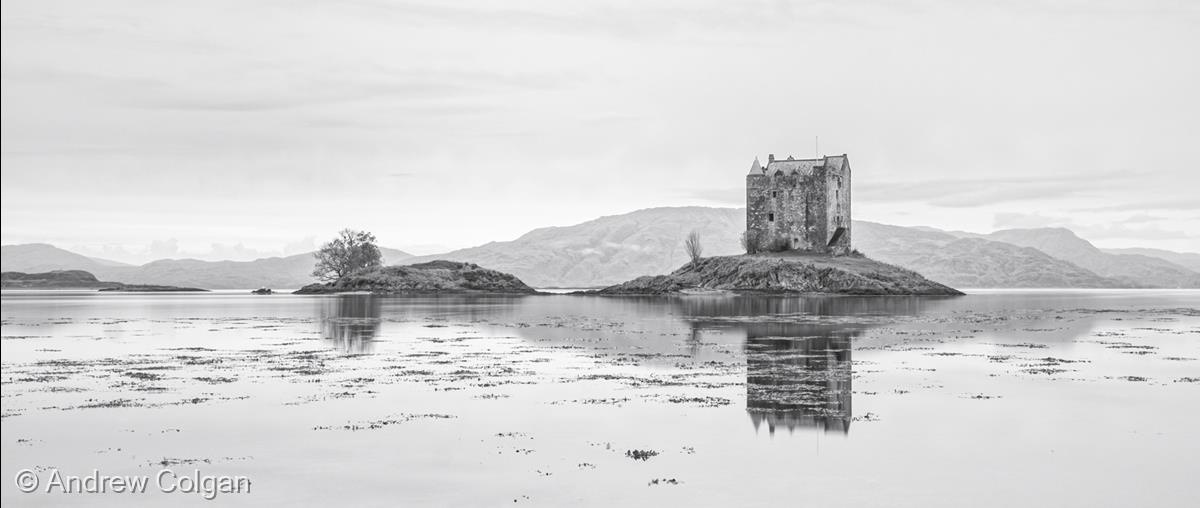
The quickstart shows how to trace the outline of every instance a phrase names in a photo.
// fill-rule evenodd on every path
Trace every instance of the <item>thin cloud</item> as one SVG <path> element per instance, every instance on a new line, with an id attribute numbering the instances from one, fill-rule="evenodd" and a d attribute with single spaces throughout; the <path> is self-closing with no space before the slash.
<path id="1" fill-rule="evenodd" d="M 36 87 L 55 86 L 120 106 L 153 109 L 222 112 L 259 112 L 348 103 L 371 103 L 391 99 L 409 101 L 416 106 L 443 113 L 456 108 L 454 104 L 439 104 L 433 101 L 479 97 L 502 97 L 511 93 L 542 92 L 567 89 L 586 79 L 575 72 L 534 72 L 425 69 L 411 69 L 364 72 L 316 67 L 308 69 L 298 76 L 281 71 L 251 71 L 237 79 L 223 80 L 216 77 L 184 81 L 159 77 L 116 76 L 104 73 L 5 63 L 4 82 Z M 456 106 L 478 112 L 480 106 Z"/>
<path id="2" fill-rule="evenodd" d="M 1127 189 L 1128 184 L 1146 182 L 1146 175 L 1127 171 L 1110 171 L 1087 174 L 1075 174 L 1054 176 L 969 179 L 953 179 L 887 182 L 857 180 L 853 183 L 856 200 L 874 203 L 922 202 L 936 207 L 957 208 L 979 207 L 1023 201 L 1050 200 L 1057 201 L 1067 196 L 1087 194 L 1114 189 Z M 725 204 L 743 204 L 745 199 L 744 189 L 739 187 L 692 189 L 681 192 L 683 196 L 701 201 Z M 1177 209 L 1186 205 L 1182 200 L 1178 202 L 1167 201 L 1157 202 L 1156 206 L 1106 207 L 1102 210 Z M 1200 209 L 1199 203 L 1192 202 L 1192 209 Z"/>
<path id="3" fill-rule="evenodd" d="M 1121 220 L 1122 223 L 1132 224 L 1156 222 L 1171 220 L 1167 217 L 1142 213 L 1139 213 Z"/>
<path id="4" fill-rule="evenodd" d="M 626 39 L 663 38 L 697 30 L 709 33 L 761 34 L 764 27 L 783 26 L 820 19 L 825 24 L 863 24 L 869 18 L 856 8 L 845 8 L 841 2 L 820 1 L 797 4 L 764 1 L 748 3 L 704 2 L 638 2 L 621 5 L 610 3 L 594 3 L 588 4 L 553 2 L 515 7 L 506 4 L 486 3 L 461 5 L 448 3 L 388 2 L 367 0 L 352 3 L 347 8 L 364 10 L 405 23 L 507 30 L 527 33 L 534 32 L 555 33 L 573 36 L 586 35 L 602 35 Z M 897 13 L 913 13 L 917 11 L 902 5 L 895 9 L 892 3 L 881 2 L 873 6 Z"/>
<path id="5" fill-rule="evenodd" d="M 1081 237 L 1091 240 L 1136 240 L 1149 241 L 1200 238 L 1192 233 L 1168 229 L 1157 225 L 1146 225 L 1145 221 L 1136 220 L 1139 216 L 1131 217 L 1132 221 L 1124 220 L 1103 224 L 1084 224 L 1068 217 L 1045 215 L 1037 213 L 1024 213 L 1005 212 L 995 214 L 993 224 L 996 229 L 1027 229 L 1051 227 L 1060 227 L 1069 229 Z"/>
<path id="6" fill-rule="evenodd" d="M 1101 173 L 1032 177 L 993 178 L 953 180 L 949 179 L 894 182 L 855 181 L 854 186 L 855 198 L 879 203 L 900 202 L 924 202 L 934 206 L 954 208 L 978 207 L 1011 202 L 1060 198 L 1092 191 L 1109 189 L 1122 183 L 1139 181 L 1140 175 L 1124 171 L 1110 171 Z"/>
<path id="7" fill-rule="evenodd" d="M 263 111 L 351 103 L 377 104 L 381 100 L 419 101 L 426 106 L 431 101 L 493 96 L 523 91 L 546 91 L 568 86 L 573 80 L 564 75 L 514 75 L 505 73 L 465 72 L 440 72 L 423 70 L 386 73 L 382 75 L 345 77 L 334 79 L 323 77 L 302 78 L 294 82 L 281 82 L 276 85 L 248 83 L 238 87 L 202 89 L 184 86 L 168 90 L 158 89 L 149 97 L 127 96 L 131 103 L 151 108 L 234 112 Z M 443 105 L 441 112 L 448 110 Z"/>
<path id="8" fill-rule="evenodd" d="M 686 198 L 704 202 L 716 204 L 741 206 L 745 205 L 746 195 L 744 188 L 738 188 L 730 187 L 728 188 L 715 188 L 686 190 L 680 191 L 680 195 Z"/>
<path id="9" fill-rule="evenodd" d="M 1148 210 L 1165 211 L 1196 211 L 1200 210 L 1200 198 L 1195 198 L 1190 197 L 1174 199 L 1169 198 L 1158 200 L 1144 200 L 1097 207 L 1077 208 L 1072 211 L 1089 212 L 1114 211 L 1144 211 Z"/>

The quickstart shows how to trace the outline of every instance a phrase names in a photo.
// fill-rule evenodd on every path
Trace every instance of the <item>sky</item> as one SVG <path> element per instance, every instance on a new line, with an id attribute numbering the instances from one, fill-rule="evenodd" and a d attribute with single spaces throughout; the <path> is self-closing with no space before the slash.
<path id="1" fill-rule="evenodd" d="M 534 228 L 569 224 L 656 206 L 744 206 L 744 177 L 754 157 L 848 153 L 853 171 L 855 219 L 977 232 L 1044 226 L 1066 226 L 1099 246 L 1200 251 L 1200 6 L 1190 1 L 709 1 L 533 2 L 230 0 L 5 0 L 2 5 L 2 243 L 41 242 L 130 263 L 165 257 L 236 260 L 309 251 L 345 227 L 372 231 L 383 245 L 422 254 L 512 239 Z"/>

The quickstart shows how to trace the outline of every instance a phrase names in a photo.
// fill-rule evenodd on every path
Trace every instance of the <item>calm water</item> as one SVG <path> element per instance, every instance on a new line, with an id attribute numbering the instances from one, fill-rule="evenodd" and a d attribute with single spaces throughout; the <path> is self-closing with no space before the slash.
<path id="1" fill-rule="evenodd" d="M 383 298 L 360 295 L 312 297 L 231 293 L 163 295 L 3 292 L 3 502 L 4 506 L 192 504 L 398 506 L 594 505 L 691 506 L 1200 506 L 1200 291 L 981 292 L 960 298 L 779 298 L 757 297 L 605 298 L 560 295 L 504 298 Z M 249 494 L 221 494 L 211 503 L 196 494 L 22 494 L 12 479 L 23 468 L 40 475 L 154 475 L 164 469 L 189 474 L 246 476 L 253 481 Z"/>

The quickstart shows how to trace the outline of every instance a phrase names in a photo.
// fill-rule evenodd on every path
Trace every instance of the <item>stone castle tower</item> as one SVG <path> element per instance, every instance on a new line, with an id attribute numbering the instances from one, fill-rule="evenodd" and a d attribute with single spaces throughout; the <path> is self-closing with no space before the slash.
<path id="1" fill-rule="evenodd" d="M 817 159 L 796 159 L 790 156 L 785 160 L 776 160 L 772 153 L 765 167 L 755 158 L 746 180 L 747 239 L 763 251 L 791 250 L 840 255 L 851 252 L 851 173 L 847 155 L 827 156 Z"/>

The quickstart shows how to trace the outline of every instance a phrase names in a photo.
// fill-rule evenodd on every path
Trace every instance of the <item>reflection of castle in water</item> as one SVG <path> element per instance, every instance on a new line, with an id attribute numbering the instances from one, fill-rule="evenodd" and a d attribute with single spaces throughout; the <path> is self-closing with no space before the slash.
<path id="1" fill-rule="evenodd" d="M 371 295 L 338 295 L 334 297 L 321 299 L 320 320 L 323 339 L 332 342 L 335 348 L 348 353 L 363 353 L 372 351 L 374 338 L 379 331 L 381 324 L 381 300 Z"/>
<path id="2" fill-rule="evenodd" d="M 851 344 L 867 330 L 885 324 L 894 325 L 899 317 L 918 317 L 954 300 L 946 297 L 775 296 L 771 295 L 719 296 L 691 296 L 679 298 L 645 297 L 534 297 L 457 299 L 448 297 L 436 299 L 441 308 L 453 303 L 456 318 L 485 326 L 532 323 L 537 325 L 497 328 L 499 334 L 514 333 L 531 341 L 598 348 L 604 355 L 632 351 L 642 355 L 661 354 L 664 362 L 680 353 L 680 343 L 668 340 L 646 340 L 647 334 L 673 336 L 679 332 L 680 319 L 687 328 L 683 346 L 694 360 L 727 361 L 728 346 L 741 345 L 747 362 L 746 409 L 757 429 L 765 423 L 772 434 L 777 426 L 790 430 L 810 428 L 847 434 L 851 420 Z M 420 316 L 420 306 L 407 305 L 400 307 L 385 303 L 389 317 Z M 627 326 L 636 333 L 612 333 L 610 325 Z"/>
<path id="3" fill-rule="evenodd" d="M 687 303 L 684 313 L 690 316 L 694 335 L 702 328 L 732 328 L 744 331 L 746 335 L 744 349 L 747 365 L 746 406 L 756 430 L 765 424 L 771 434 L 780 427 L 793 431 L 799 428 L 812 428 L 829 432 L 848 433 L 852 417 L 852 339 L 874 325 L 879 316 L 916 315 L 936 300 L 903 297 L 893 298 L 821 297 L 759 298 L 728 300 L 697 300 Z"/>
<path id="4" fill-rule="evenodd" d="M 852 389 L 851 338 L 855 333 L 832 333 L 816 336 L 795 333 L 789 330 L 777 330 L 764 334 L 748 333 L 745 349 L 747 365 L 747 410 L 757 430 L 764 422 L 772 435 L 778 426 L 793 431 L 797 428 L 815 428 L 830 432 L 848 433 L 852 417 Z"/>

